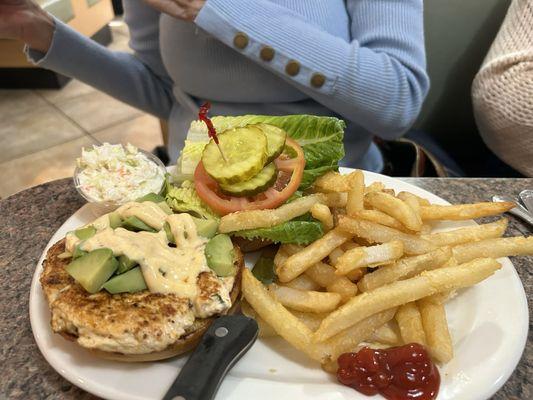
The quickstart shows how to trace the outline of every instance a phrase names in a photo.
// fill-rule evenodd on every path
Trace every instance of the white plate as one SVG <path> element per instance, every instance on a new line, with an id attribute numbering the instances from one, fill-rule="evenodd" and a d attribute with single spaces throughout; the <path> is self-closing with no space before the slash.
<path id="1" fill-rule="evenodd" d="M 447 304 L 446 308 L 455 351 L 455 358 L 441 369 L 442 383 L 438 399 L 487 399 L 504 384 L 518 363 L 526 342 L 528 327 L 528 311 L 526 297 L 520 280 L 509 259 L 502 259 L 503 268 L 488 279 L 472 288 L 466 290 Z M 98 396 L 111 399 L 161 399 L 187 358 L 182 357 L 167 361 L 138 364 L 130 364 L 106 361 L 95 357 L 78 346 L 51 332 L 49 321 L 49 310 L 39 283 L 43 259 L 49 247 L 71 230 L 91 221 L 94 217 L 85 205 L 65 222 L 52 238 L 39 261 L 32 281 L 30 297 L 30 319 L 35 338 L 39 348 L 50 365 L 66 379 L 83 389 Z M 269 399 L 368 399 L 354 390 L 336 383 L 335 379 L 321 370 L 319 366 L 291 347 L 281 339 L 257 340 L 247 354 L 234 366 L 220 387 L 217 399 L 249 399 L 252 392 L 254 400 Z M 367 172 L 365 176 L 366 182 L 380 181 L 390 188 L 409 191 L 438 204 L 450 204 L 442 199 L 417 187 L 389 177 Z M 442 229 L 473 225 L 473 221 L 457 223 L 440 223 L 437 228 Z"/>

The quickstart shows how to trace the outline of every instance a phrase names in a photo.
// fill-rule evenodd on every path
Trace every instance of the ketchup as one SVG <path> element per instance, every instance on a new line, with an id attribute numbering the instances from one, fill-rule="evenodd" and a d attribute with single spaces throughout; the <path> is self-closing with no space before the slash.
<path id="1" fill-rule="evenodd" d="M 440 382 L 440 376 L 437 368 L 430 358 L 426 350 L 421 344 L 412 343 L 403 346 L 380 350 L 376 350 L 365 347 L 356 353 L 344 353 L 338 359 L 339 368 L 337 372 L 337 377 L 340 383 L 351 387 L 368 396 L 380 394 L 389 400 L 404 400 L 408 399 L 431 400 L 437 398 Z"/>
<path id="2" fill-rule="evenodd" d="M 216 131 L 210 119 L 207 115 L 211 106 L 209 102 L 206 102 L 200 107 L 198 115 L 199 119 L 205 123 L 207 127 L 209 137 L 211 137 L 218 146 L 220 144 L 219 143 Z"/>

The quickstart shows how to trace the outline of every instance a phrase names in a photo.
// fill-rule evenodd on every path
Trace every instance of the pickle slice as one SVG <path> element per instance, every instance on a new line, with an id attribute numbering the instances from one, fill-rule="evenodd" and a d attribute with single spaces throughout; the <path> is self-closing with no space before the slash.
<path id="1" fill-rule="evenodd" d="M 220 184 L 220 188 L 223 193 L 233 196 L 242 197 L 251 196 L 260 193 L 264 191 L 274 184 L 277 178 L 277 169 L 274 163 L 270 163 L 251 179 L 250 180 L 229 185 Z"/>
<path id="2" fill-rule="evenodd" d="M 267 155 L 267 138 L 261 129 L 251 126 L 231 129 L 223 132 L 218 135 L 220 146 L 224 154 L 226 161 L 223 158 L 215 142 L 211 140 L 204 149 L 202 156 L 202 163 L 207 173 L 220 184 L 228 185 L 249 180 L 261 171 L 266 163 Z"/>
<path id="3" fill-rule="evenodd" d="M 267 150 L 268 154 L 266 164 L 270 163 L 280 155 L 283 151 L 285 144 L 287 133 L 282 129 L 273 125 L 267 124 L 258 124 L 252 126 L 256 126 L 263 131 L 267 139 Z"/>

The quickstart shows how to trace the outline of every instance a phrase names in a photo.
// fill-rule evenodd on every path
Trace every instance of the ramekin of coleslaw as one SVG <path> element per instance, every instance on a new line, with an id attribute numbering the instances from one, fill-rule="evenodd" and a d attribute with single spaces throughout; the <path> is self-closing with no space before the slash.
<path id="1" fill-rule="evenodd" d="M 109 212 L 121 205 L 139 198 L 149 193 L 160 193 L 164 183 L 166 170 L 164 165 L 157 157 L 130 144 L 114 144 L 104 143 L 100 145 L 95 145 L 90 148 L 83 148 L 81 156 L 76 161 L 77 165 L 74 174 L 74 184 L 81 196 L 94 206 L 93 213 L 100 214 Z"/>

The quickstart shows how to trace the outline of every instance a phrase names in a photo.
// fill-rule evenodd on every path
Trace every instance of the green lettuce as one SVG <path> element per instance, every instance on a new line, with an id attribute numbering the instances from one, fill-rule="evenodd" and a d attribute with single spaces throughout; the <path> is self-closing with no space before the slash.
<path id="1" fill-rule="evenodd" d="M 317 221 L 301 221 L 293 220 L 268 228 L 262 228 L 238 231 L 232 233 L 232 235 L 248 239 L 254 239 L 258 238 L 270 240 L 276 243 L 307 245 L 323 236 L 323 228 L 321 223 Z"/>
<path id="2" fill-rule="evenodd" d="M 299 189 L 304 191 L 320 176 L 331 170 L 336 170 L 340 159 L 344 158 L 343 134 L 344 136 L 345 122 L 334 117 L 327 117 L 304 115 L 274 116 L 253 115 L 243 116 L 217 116 L 212 118 L 215 129 L 220 132 L 232 128 L 245 126 L 250 124 L 265 123 L 277 126 L 285 130 L 289 136 L 297 141 L 303 147 L 306 163 L 303 179 Z M 191 125 L 182 155 L 178 161 L 179 173 L 183 176 L 192 176 L 195 167 L 201 157 L 201 151 L 209 139 L 205 125 L 195 120 Z"/>
<path id="3" fill-rule="evenodd" d="M 176 212 L 187 212 L 199 217 L 207 219 L 219 219 L 219 216 L 204 203 L 198 196 L 195 190 L 193 182 L 186 181 L 182 183 L 181 187 L 170 185 L 167 187 L 166 200 L 167 204 Z"/>

